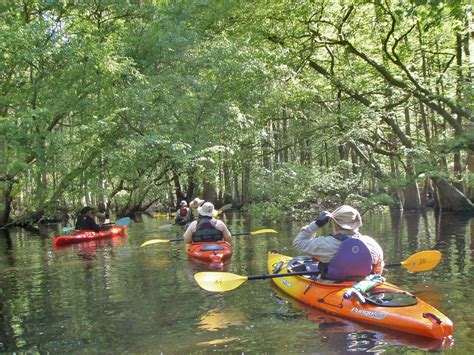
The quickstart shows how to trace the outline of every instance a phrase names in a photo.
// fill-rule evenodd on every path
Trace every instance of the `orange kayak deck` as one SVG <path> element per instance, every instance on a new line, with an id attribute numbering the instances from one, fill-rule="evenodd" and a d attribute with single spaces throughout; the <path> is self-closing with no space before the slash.
<path id="1" fill-rule="evenodd" d="M 355 282 L 341 282 L 337 283 L 311 279 L 304 276 L 291 276 L 272 279 L 277 287 L 298 301 L 331 314 L 361 322 L 422 336 L 438 339 L 442 339 L 451 335 L 453 331 L 453 324 L 451 320 L 435 308 L 417 297 L 416 305 L 397 307 L 388 307 L 375 305 L 368 302 L 363 304 L 355 297 L 346 299 L 342 296 Z M 287 264 L 293 258 L 274 252 L 268 252 L 268 273 L 287 273 Z M 371 292 L 377 291 L 392 292 L 402 292 L 408 293 L 389 283 L 384 283 L 375 287 Z M 274 270 L 278 267 L 279 271 Z"/>
<path id="2" fill-rule="evenodd" d="M 228 260 L 232 255 L 232 248 L 231 244 L 225 241 L 219 241 L 217 242 L 203 242 L 193 243 L 186 252 L 192 258 L 201 261 L 214 264 L 221 264 Z"/>

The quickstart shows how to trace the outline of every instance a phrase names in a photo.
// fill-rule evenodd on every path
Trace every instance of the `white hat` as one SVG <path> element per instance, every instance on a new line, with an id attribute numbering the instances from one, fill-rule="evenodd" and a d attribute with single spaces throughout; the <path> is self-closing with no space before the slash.
<path id="1" fill-rule="evenodd" d="M 181 201 L 179 205 L 182 206 L 187 206 L 187 202 L 184 200 L 182 201 Z"/>
<path id="2" fill-rule="evenodd" d="M 204 216 L 213 217 L 217 212 L 218 211 L 214 210 L 214 206 L 213 204 L 209 202 L 205 202 L 201 207 L 198 207 L 198 211 L 199 215 Z"/>
<path id="3" fill-rule="evenodd" d="M 342 228 L 348 230 L 358 231 L 358 230 L 362 225 L 362 220 L 359 212 L 353 207 L 346 205 L 341 206 L 331 213 L 332 220 Z"/>

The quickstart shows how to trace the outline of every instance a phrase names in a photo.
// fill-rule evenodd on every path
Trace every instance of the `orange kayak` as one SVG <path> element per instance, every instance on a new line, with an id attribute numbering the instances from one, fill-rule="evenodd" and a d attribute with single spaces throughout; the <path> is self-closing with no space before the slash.
<path id="1" fill-rule="evenodd" d="M 436 339 L 442 339 L 451 335 L 453 331 L 453 324 L 451 320 L 438 310 L 422 300 L 408 293 L 389 283 L 383 283 L 370 290 L 370 294 L 374 296 L 377 302 L 367 302 L 363 303 L 356 297 L 344 298 L 344 294 L 355 282 L 337 282 L 326 280 L 314 280 L 307 276 L 291 276 L 272 279 L 277 287 L 300 302 L 337 316 L 369 324 Z M 288 273 L 288 263 L 294 258 L 274 252 L 268 252 L 268 270 L 271 274 Z M 411 299 L 414 304 L 401 306 L 394 305 L 389 302 L 385 305 L 383 297 L 388 300 L 396 298 L 399 296 Z"/>
<path id="2" fill-rule="evenodd" d="M 199 242 L 191 244 L 191 245 L 187 251 L 187 253 L 191 258 L 205 262 L 215 264 L 222 264 L 230 258 L 232 254 L 232 248 L 231 244 L 225 241 L 219 241 L 217 242 Z"/>
<path id="3" fill-rule="evenodd" d="M 120 236 L 124 236 L 126 230 L 129 226 L 119 226 L 115 225 L 110 228 L 106 230 L 102 230 L 98 232 L 90 231 L 74 230 L 71 234 L 67 235 L 59 236 L 53 238 L 53 247 L 59 247 L 71 244 L 80 243 L 90 241 L 103 239 L 115 237 Z"/>

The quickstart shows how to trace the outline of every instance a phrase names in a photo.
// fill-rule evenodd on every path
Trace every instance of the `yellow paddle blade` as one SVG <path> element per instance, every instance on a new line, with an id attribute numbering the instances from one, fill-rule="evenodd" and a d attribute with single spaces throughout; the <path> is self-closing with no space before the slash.
<path id="1" fill-rule="evenodd" d="M 232 208 L 232 203 L 228 204 L 227 204 L 221 207 L 214 216 L 215 217 L 219 216 L 225 211 L 231 208 Z"/>
<path id="2" fill-rule="evenodd" d="M 439 251 L 433 250 L 427 250 L 429 251 L 424 251 L 416 253 L 411 256 L 406 260 L 400 263 L 407 270 L 416 272 L 421 271 L 427 271 L 432 269 L 436 267 L 440 261 L 442 255 Z"/>
<path id="3" fill-rule="evenodd" d="M 275 230 L 271 229 L 262 229 L 260 230 L 255 231 L 249 233 L 252 235 L 255 235 L 269 233 L 279 233 Z"/>
<path id="4" fill-rule="evenodd" d="M 232 290 L 238 287 L 243 283 L 249 279 L 247 277 L 225 272 L 199 272 L 194 275 L 194 277 L 199 286 L 204 289 L 211 292 L 223 292 Z"/>
<path id="5" fill-rule="evenodd" d="M 159 239 L 152 239 L 154 240 L 150 240 L 145 242 L 141 244 L 141 247 L 143 247 L 154 244 L 161 243 L 167 243 L 171 242 L 169 240 Z"/>
<path id="6" fill-rule="evenodd" d="M 173 212 L 169 213 L 158 213 L 153 216 L 156 218 L 166 218 L 170 216 L 176 216 L 176 212 Z"/>

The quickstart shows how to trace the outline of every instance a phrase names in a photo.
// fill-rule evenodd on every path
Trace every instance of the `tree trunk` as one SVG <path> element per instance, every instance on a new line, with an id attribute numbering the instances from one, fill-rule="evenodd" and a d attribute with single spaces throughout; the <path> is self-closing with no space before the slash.
<path id="1" fill-rule="evenodd" d="M 216 205 L 217 193 L 215 186 L 211 183 L 207 181 L 204 181 L 203 184 L 203 199 L 211 202 Z"/>
<path id="2" fill-rule="evenodd" d="M 474 204 L 461 192 L 442 178 L 433 177 L 431 178 L 436 189 L 437 194 L 439 201 L 439 210 L 462 211 L 467 211 L 474 212 Z"/>
<path id="3" fill-rule="evenodd" d="M 408 210 L 412 209 L 419 209 L 421 205 L 419 188 L 416 180 L 415 179 L 415 171 L 412 157 L 408 155 L 407 159 L 407 163 L 406 174 L 408 179 L 412 180 L 405 188 L 403 192 L 404 196 L 403 203 L 403 208 Z M 411 137 L 411 123 L 410 116 L 408 108 L 405 108 L 404 112 L 405 118 L 405 133 L 407 137 Z"/>
<path id="4" fill-rule="evenodd" d="M 13 181 L 6 181 L 5 183 L 4 181 L 3 196 L 3 210 L 1 215 L 0 216 L 0 227 L 5 225 L 9 222 L 11 210 L 12 208 L 12 201 L 13 199 L 11 195 L 14 183 Z"/>
<path id="5" fill-rule="evenodd" d="M 179 180 L 179 176 L 176 171 L 176 170 L 173 169 L 172 172 L 172 180 L 174 184 L 177 206 L 179 205 L 180 201 L 185 200 L 186 197 L 185 196 L 182 191 L 181 185 Z"/>
<path id="6" fill-rule="evenodd" d="M 397 202 L 398 200 L 398 205 L 393 207 L 400 209 L 400 207 L 404 205 L 404 195 L 401 193 L 400 188 L 396 187 L 391 187 L 390 190 L 390 194 Z M 390 166 L 392 177 L 397 180 L 399 179 L 399 175 L 400 175 L 398 167 L 398 163 L 395 157 L 390 157 Z"/>
<path id="7" fill-rule="evenodd" d="M 190 200 L 193 197 L 196 185 L 195 184 L 195 176 L 194 172 L 188 172 L 188 180 L 187 178 L 188 185 L 186 191 L 186 198 Z"/>
<path id="8" fill-rule="evenodd" d="M 273 161 L 275 170 L 279 161 L 279 153 L 280 145 L 279 134 L 277 124 L 277 122 L 273 121 L 272 122 L 272 129 L 273 145 L 273 149 L 274 153 L 273 154 L 274 157 Z"/>
<path id="9" fill-rule="evenodd" d="M 467 152 L 466 161 L 467 159 L 467 167 L 469 172 L 474 175 L 474 154 L 470 152 Z M 474 202 L 474 184 L 471 180 L 467 180 L 471 182 L 472 183 L 470 183 L 466 192 L 466 196 L 473 202 Z"/>
<path id="10" fill-rule="evenodd" d="M 227 204 L 232 202 L 232 184 L 230 166 L 226 158 L 227 158 L 227 152 L 224 157 L 225 160 L 223 164 L 223 169 L 224 189 L 224 199 L 223 204 Z"/>
<path id="11" fill-rule="evenodd" d="M 241 198 L 242 200 L 242 204 L 246 204 L 248 202 L 249 198 L 249 194 L 250 174 L 250 166 L 248 162 L 244 161 L 243 163 L 242 180 L 242 194 Z"/>
<path id="12" fill-rule="evenodd" d="M 461 32 L 456 32 L 456 53 L 457 75 L 458 75 L 456 87 L 457 102 L 463 102 L 464 85 L 464 81 L 462 68 L 463 60 L 463 40 Z M 454 175 L 457 180 L 453 184 L 459 191 L 464 192 L 463 186 L 461 180 L 462 179 L 463 167 L 461 153 L 458 151 L 454 153 L 453 160 L 453 165 Z M 460 125 L 462 125 L 462 117 L 458 114 L 457 120 Z M 460 136 L 456 131 L 454 136 Z"/>
<path id="13" fill-rule="evenodd" d="M 287 109 L 284 109 L 283 112 L 282 131 L 283 139 L 286 139 L 288 136 L 288 126 Z M 288 162 L 289 154 L 289 150 L 287 142 L 283 140 L 282 144 L 285 148 L 281 150 L 280 155 L 280 161 L 284 162 Z"/>

